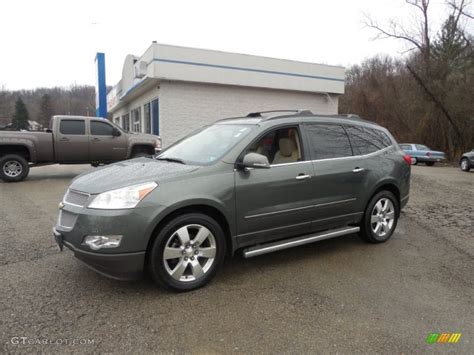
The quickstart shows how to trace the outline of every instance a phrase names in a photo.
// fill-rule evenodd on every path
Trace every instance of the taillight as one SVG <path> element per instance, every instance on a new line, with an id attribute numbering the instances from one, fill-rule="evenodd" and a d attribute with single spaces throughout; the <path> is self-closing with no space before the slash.
<path id="1" fill-rule="evenodd" d="M 410 155 L 406 154 L 403 157 L 404 161 L 409 165 L 411 166 L 412 164 L 412 157 Z"/>

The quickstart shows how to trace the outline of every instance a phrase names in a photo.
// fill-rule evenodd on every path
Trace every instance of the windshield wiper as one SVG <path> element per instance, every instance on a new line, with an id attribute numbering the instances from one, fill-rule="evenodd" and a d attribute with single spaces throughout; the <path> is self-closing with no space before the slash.
<path id="1" fill-rule="evenodd" d="M 185 165 L 187 164 L 182 160 L 177 158 L 158 157 L 155 158 L 158 160 L 164 160 L 166 161 L 179 163 Z"/>

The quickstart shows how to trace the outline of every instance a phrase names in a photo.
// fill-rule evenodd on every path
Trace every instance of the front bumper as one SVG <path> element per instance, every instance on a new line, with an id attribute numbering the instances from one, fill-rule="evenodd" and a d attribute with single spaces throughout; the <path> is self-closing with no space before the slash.
<path id="1" fill-rule="evenodd" d="M 140 279 L 143 274 L 145 259 L 145 252 L 124 253 L 116 254 L 109 254 L 90 252 L 76 248 L 72 244 L 65 240 L 63 234 L 55 228 L 53 228 L 53 236 L 61 251 L 64 246 L 71 250 L 78 259 L 95 271 L 105 276 L 119 280 L 133 280 Z"/>

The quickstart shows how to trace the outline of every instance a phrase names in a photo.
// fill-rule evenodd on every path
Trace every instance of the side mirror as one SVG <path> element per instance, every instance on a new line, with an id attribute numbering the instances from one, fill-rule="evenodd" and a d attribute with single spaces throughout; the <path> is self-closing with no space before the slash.
<path id="1" fill-rule="evenodd" d="M 117 137 L 121 135 L 121 133 L 119 129 L 115 127 L 113 127 L 112 136 Z"/>
<path id="2" fill-rule="evenodd" d="M 267 157 L 263 155 L 256 153 L 247 153 L 244 157 L 241 165 L 246 168 L 266 169 L 270 169 L 270 164 Z"/>

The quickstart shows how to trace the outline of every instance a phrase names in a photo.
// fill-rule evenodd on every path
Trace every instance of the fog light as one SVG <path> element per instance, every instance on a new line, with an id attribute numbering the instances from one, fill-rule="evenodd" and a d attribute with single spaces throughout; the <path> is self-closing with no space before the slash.
<path id="1" fill-rule="evenodd" d="M 87 236 L 84 238 L 83 245 L 87 245 L 88 246 L 93 250 L 98 250 L 104 248 L 115 248 L 119 246 L 122 238 L 122 235 L 109 235 L 107 236 Z"/>

